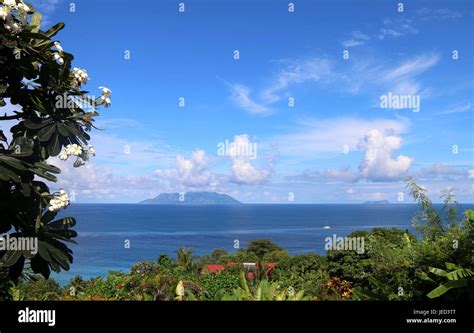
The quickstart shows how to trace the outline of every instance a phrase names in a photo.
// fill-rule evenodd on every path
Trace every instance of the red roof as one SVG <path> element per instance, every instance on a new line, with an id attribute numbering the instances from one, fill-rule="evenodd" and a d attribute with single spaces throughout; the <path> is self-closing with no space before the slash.
<path id="1" fill-rule="evenodd" d="M 202 275 L 203 274 L 207 272 L 212 273 L 217 273 L 221 271 L 225 270 L 225 266 L 222 264 L 208 264 L 204 266 L 203 266 L 201 270 Z M 270 263 L 265 263 L 265 276 L 269 276 L 268 275 L 272 269 L 273 270 L 276 266 L 276 263 L 268 262 Z M 246 275 L 247 278 L 254 278 L 255 274 L 252 272 L 248 272 Z M 232 262 L 228 262 L 230 263 L 226 263 L 226 266 L 235 266 L 239 264 Z M 258 267 L 258 263 L 257 262 L 256 267 Z"/>
<path id="2" fill-rule="evenodd" d="M 225 267 L 221 264 L 209 264 L 205 266 L 201 269 L 201 273 L 205 273 L 207 272 L 212 273 L 216 273 L 220 271 L 225 270 Z"/>

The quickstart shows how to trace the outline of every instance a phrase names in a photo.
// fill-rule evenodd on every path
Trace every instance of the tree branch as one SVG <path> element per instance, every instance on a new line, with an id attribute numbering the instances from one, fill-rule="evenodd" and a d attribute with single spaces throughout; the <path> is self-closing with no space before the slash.
<path id="1" fill-rule="evenodd" d="M 3 120 L 9 120 L 20 119 L 21 117 L 21 115 L 19 114 L 7 116 L 6 113 L 4 116 L 0 116 L 0 121 Z"/>

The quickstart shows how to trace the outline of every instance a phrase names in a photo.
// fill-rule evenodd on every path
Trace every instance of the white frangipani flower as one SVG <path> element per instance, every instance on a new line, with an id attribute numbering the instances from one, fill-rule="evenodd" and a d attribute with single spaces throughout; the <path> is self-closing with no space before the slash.
<path id="1" fill-rule="evenodd" d="M 75 67 L 76 68 L 73 68 L 72 74 L 74 77 L 76 81 L 76 84 L 79 86 L 83 84 L 86 84 L 89 79 L 88 75 L 86 70 Z"/>
<path id="2" fill-rule="evenodd" d="M 64 64 L 64 60 L 63 59 L 59 53 L 55 53 L 53 54 L 54 60 L 59 61 L 57 62 L 61 65 Z"/>
<path id="3" fill-rule="evenodd" d="M 101 86 L 101 87 L 98 88 L 102 90 L 102 94 L 105 95 L 110 95 L 112 92 L 109 88 Z"/>
<path id="4" fill-rule="evenodd" d="M 26 4 L 22 2 L 21 2 L 17 4 L 17 8 L 22 11 L 26 12 L 30 12 L 31 10 L 31 8 Z"/>
<path id="5" fill-rule="evenodd" d="M 17 8 L 17 4 L 15 0 L 4 0 L 3 3 L 3 5 L 13 8 Z"/>
<path id="6" fill-rule="evenodd" d="M 106 95 L 102 95 L 101 98 L 101 100 L 105 106 L 105 107 L 109 107 L 111 105 L 111 101 L 110 97 L 109 97 Z"/>
<path id="7" fill-rule="evenodd" d="M 66 150 L 67 149 L 63 149 L 60 153 L 59 155 L 59 159 L 61 160 L 65 160 L 64 161 L 68 159 L 69 156 Z"/>
<path id="8" fill-rule="evenodd" d="M 91 155 L 95 156 L 96 154 L 96 152 L 94 148 L 90 145 L 89 145 L 87 150 L 87 154 L 90 155 Z"/>
<path id="9" fill-rule="evenodd" d="M 48 210 L 54 212 L 58 212 L 61 208 L 66 207 L 69 205 L 69 199 L 67 194 L 65 190 L 61 189 L 58 193 L 60 194 L 55 196 L 50 200 Z"/>
<path id="10" fill-rule="evenodd" d="M 54 44 L 56 48 L 59 52 L 63 52 L 64 51 L 61 45 L 57 40 L 55 43 L 54 41 Z"/>
<path id="11" fill-rule="evenodd" d="M 77 156 L 81 155 L 82 151 L 82 147 L 76 144 L 68 144 L 70 145 L 66 146 L 66 151 L 68 155 L 73 155 Z"/>
<path id="12" fill-rule="evenodd" d="M 109 88 L 101 86 L 101 87 L 98 88 L 102 90 L 102 94 L 100 98 L 101 103 L 105 105 L 105 107 L 109 107 L 111 105 L 111 101 L 110 97 L 112 92 Z"/>

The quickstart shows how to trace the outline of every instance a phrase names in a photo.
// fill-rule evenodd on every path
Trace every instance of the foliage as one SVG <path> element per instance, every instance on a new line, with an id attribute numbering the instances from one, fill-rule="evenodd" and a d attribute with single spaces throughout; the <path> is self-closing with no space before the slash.
<path id="1" fill-rule="evenodd" d="M 254 241 L 250 241 L 247 247 L 247 252 L 255 254 L 260 260 L 263 260 L 264 256 L 269 253 L 271 252 L 278 251 L 283 251 L 284 249 L 270 240 L 252 240 Z"/>
<path id="2" fill-rule="evenodd" d="M 42 277 L 40 277 L 27 283 L 20 284 L 11 288 L 10 291 L 13 300 L 25 300 L 25 299 L 38 301 L 53 300 L 57 300 L 61 299 L 61 295 L 63 294 L 63 290 L 59 285 L 54 279 L 45 279 Z"/>
<path id="3" fill-rule="evenodd" d="M 235 289 L 231 294 L 227 294 L 222 297 L 222 300 L 249 300 L 262 301 L 285 300 L 302 300 L 306 299 L 304 296 L 304 291 L 297 292 L 293 289 L 282 289 L 277 283 L 266 280 L 262 280 L 253 288 L 249 286 L 244 274 L 244 272 L 240 272 L 240 276 L 241 286 Z"/>
<path id="4" fill-rule="evenodd" d="M 35 237 L 39 239 L 39 251 L 35 254 L 24 251 L 0 252 L 0 288 L 4 287 L 5 273 L 9 280 L 18 281 L 25 267 L 30 267 L 32 271 L 48 278 L 51 270 L 58 272 L 68 270 L 73 260 L 72 252 L 64 242 L 72 242 L 77 233 L 71 229 L 77 222 L 71 217 L 56 219 L 57 209 L 66 205 L 68 201 L 64 193 L 51 192 L 44 180 L 55 182 L 60 169 L 50 164 L 48 159 L 59 155 L 62 149 L 77 144 L 75 166 L 81 165 L 88 157 L 89 150 L 83 149 L 79 152 L 80 147 L 87 147 L 94 118 L 99 115 L 95 107 L 111 103 L 108 97 L 94 99 L 87 96 L 81 85 L 87 81 L 87 72 L 72 68 L 73 55 L 63 50 L 55 37 L 65 26 L 61 22 L 46 30 L 41 30 L 41 15 L 30 6 L 20 1 L 13 5 L 0 1 L 3 11 L 6 7 L 6 17 L 0 25 L 0 109 L 5 110 L 5 115 L 0 116 L 0 124 L 4 121 L 15 121 L 16 125 L 10 128 L 12 139 L 8 141 L 4 132 L 0 129 L 0 234 L 15 230 L 9 237 Z M 5 107 L 12 111 L 7 116 Z"/>
<path id="5" fill-rule="evenodd" d="M 199 283 L 200 283 L 204 291 L 204 295 L 206 299 L 217 300 L 221 298 L 224 294 L 231 293 L 235 289 L 239 287 L 240 280 L 238 276 L 232 272 L 228 272 L 224 271 L 217 274 L 205 274 L 199 279 Z"/>
<path id="6" fill-rule="evenodd" d="M 419 199 L 422 214 L 414 222 L 418 223 L 420 234 L 414 235 L 406 230 L 377 228 L 367 231 L 353 231 L 348 237 L 364 237 L 364 251 L 331 250 L 324 256 L 310 253 L 292 256 L 287 251 L 270 241 L 249 242 L 249 248 L 242 248 L 231 254 L 221 249 L 214 250 L 210 255 L 199 258 L 193 255 L 192 249 L 179 249 L 175 260 L 164 254 L 159 256 L 157 263 L 146 261 L 135 264 L 128 273 L 110 272 L 107 276 L 88 280 L 76 277 L 62 290 L 61 299 L 126 300 L 351 300 L 422 300 L 440 297 L 447 300 L 473 299 L 473 255 L 474 211 L 468 210 L 459 215 L 451 195 L 441 210 L 435 210 L 430 201 L 423 192 L 415 189 L 415 197 Z M 24 280 L 17 286 L 9 286 L 8 299 L 36 299 L 42 287 L 45 293 L 55 291 L 54 287 L 28 280 L 24 273 Z M 219 273 L 201 273 L 201 268 L 207 262 L 235 263 Z M 241 263 L 246 262 L 258 263 L 258 268 L 250 279 Z M 276 268 L 265 274 L 265 261 L 277 263 Z M 35 284 L 34 287 L 23 288 L 29 284 Z M 446 270 L 435 268 L 446 266 Z M 56 294 L 48 294 L 54 299 Z"/>
<path id="7" fill-rule="evenodd" d="M 474 272 L 470 269 L 463 268 L 452 263 L 445 263 L 446 268 L 448 271 L 432 267 L 429 268 L 429 272 L 437 276 L 445 279 L 446 281 L 431 291 L 426 295 L 430 298 L 435 298 L 440 297 L 449 292 L 449 296 L 456 294 L 454 297 L 449 297 L 452 299 L 459 299 L 464 297 L 474 301 Z M 427 275 L 422 275 L 422 278 L 431 282 L 436 283 Z M 456 289 L 457 293 L 452 292 Z"/>

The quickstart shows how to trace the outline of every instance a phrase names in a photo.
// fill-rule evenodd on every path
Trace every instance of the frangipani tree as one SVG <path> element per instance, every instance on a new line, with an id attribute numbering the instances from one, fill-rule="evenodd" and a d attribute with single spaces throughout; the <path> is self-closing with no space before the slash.
<path id="1" fill-rule="evenodd" d="M 57 212 L 69 204 L 69 197 L 64 189 L 52 194 L 44 180 L 55 182 L 60 169 L 48 163 L 48 159 L 57 156 L 63 161 L 72 156 L 76 159 L 74 166 L 81 166 L 95 151 L 88 143 L 94 119 L 98 115 L 97 108 L 110 105 L 111 90 L 101 86 L 102 94 L 97 98 L 89 97 L 83 87 L 89 79 L 86 70 L 72 67 L 73 55 L 63 50 L 59 42 L 53 39 L 64 26 L 61 22 L 46 30 L 41 29 L 41 15 L 30 5 L 18 0 L 0 0 L 0 237 L 8 233 L 10 238 L 34 237 L 38 239 L 38 253 L 34 254 L 23 250 L 0 251 L 0 279 L 16 281 L 26 267 L 35 273 L 39 273 L 48 278 L 51 271 L 68 270 L 73 260 L 72 252 L 63 242 L 72 242 L 77 233 L 71 229 L 76 223 L 73 217 L 56 219 Z M 17 123 L 10 129 L 12 139 L 8 140 L 2 124 L 6 121 Z"/>

